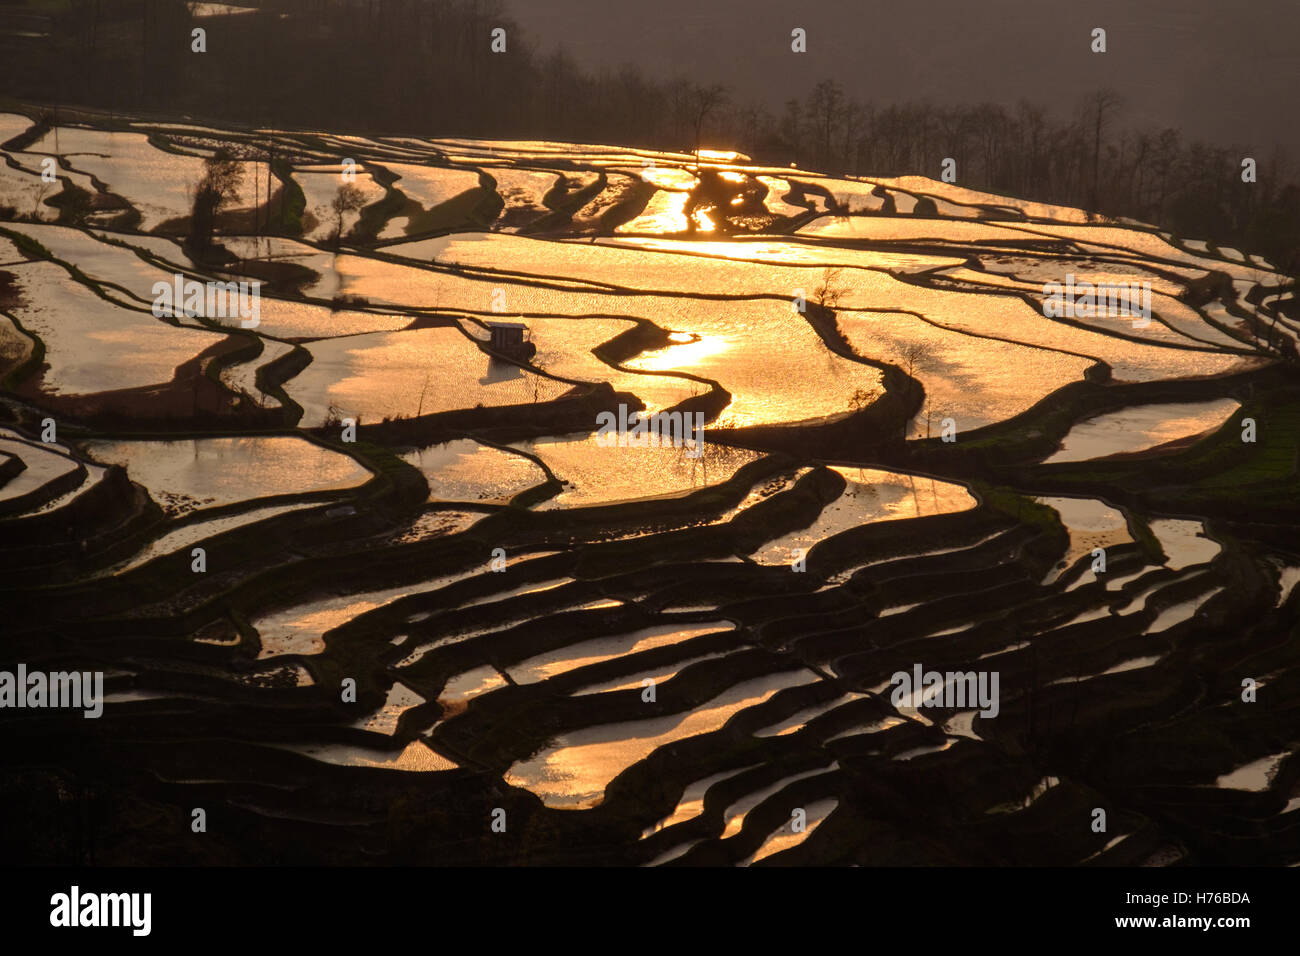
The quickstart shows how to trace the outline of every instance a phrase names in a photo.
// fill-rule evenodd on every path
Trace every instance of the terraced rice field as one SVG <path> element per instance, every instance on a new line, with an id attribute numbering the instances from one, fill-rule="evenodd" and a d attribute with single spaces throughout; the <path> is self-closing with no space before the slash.
<path id="1" fill-rule="evenodd" d="M 234 131 L 138 121 L 127 131 L 51 128 L 25 148 L 0 153 L 0 605 L 6 609 L 5 656 L 35 667 L 104 669 L 108 696 L 101 720 L 2 717 L 9 761 L 37 801 L 67 789 L 73 752 L 101 780 L 98 862 L 389 862 L 774 866 L 819 863 L 1116 864 L 1300 862 L 1297 747 L 1300 404 L 1295 289 L 1259 298 L 1285 279 L 1240 253 L 1054 206 L 913 177 L 844 179 L 752 164 L 740 154 L 659 152 L 614 146 Z M 250 213 L 217 221 L 214 253 L 196 257 L 179 241 L 205 157 L 224 147 L 303 202 L 297 219 Z M 1045 282 L 1149 283 L 1151 320 L 1045 315 Z M 156 283 L 259 282 L 259 321 L 156 307 Z M 998 705 L 890 692 L 914 669 L 998 674 Z M 201 803 L 224 824 L 199 846 L 140 823 Z M 701 445 L 637 438 L 637 413 L 703 430 Z M 332 219 L 344 158 L 355 160 L 362 205 Z M 67 181 L 93 199 L 81 211 L 50 203 Z M 0 145 L 26 132 L 31 120 L 0 113 Z M 40 811 L 70 830 L 78 807 L 52 800 Z M 43 156 L 57 158 L 64 181 L 39 186 Z M 1109 835 L 1087 826 L 1096 806 L 1111 817 Z M 1243 679 L 1259 683 L 1259 704 L 1242 702 Z"/>

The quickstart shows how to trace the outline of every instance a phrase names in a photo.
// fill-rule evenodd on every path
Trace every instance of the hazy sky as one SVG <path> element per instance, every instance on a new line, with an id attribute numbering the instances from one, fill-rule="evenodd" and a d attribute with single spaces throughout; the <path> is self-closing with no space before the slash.
<path id="1" fill-rule="evenodd" d="M 858 98 L 883 103 L 913 99 L 965 102 L 990 100 L 1011 106 L 1024 97 L 1068 115 L 1083 92 L 1103 86 L 1114 87 L 1125 97 L 1125 125 L 1182 128 L 1187 136 L 1223 144 L 1240 143 L 1265 156 L 1273 143 L 1282 142 L 1293 160 L 1300 159 L 1300 127 L 1296 99 L 1300 86 L 1300 0 L 1093 0 L 904 0 L 889 4 L 864 0 L 660 0 L 648 4 L 621 0 L 508 0 L 514 15 L 545 51 L 560 45 L 587 68 L 635 63 L 654 76 L 681 73 L 701 80 L 724 82 L 744 100 L 750 96 L 777 109 L 790 95 L 804 95 L 817 80 L 833 76 Z M 790 53 L 790 30 L 797 26 L 808 30 L 808 54 Z M 1090 33 L 1097 25 L 1107 29 L 1108 53 L 1090 53 Z"/>

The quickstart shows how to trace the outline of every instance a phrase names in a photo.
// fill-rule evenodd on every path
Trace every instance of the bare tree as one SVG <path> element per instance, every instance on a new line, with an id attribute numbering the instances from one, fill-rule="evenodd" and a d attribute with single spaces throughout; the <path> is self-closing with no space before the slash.
<path id="1" fill-rule="evenodd" d="M 218 213 L 239 199 L 239 189 L 242 183 L 243 173 L 242 164 L 223 148 L 206 159 L 203 176 L 195 186 L 191 219 L 190 244 L 199 253 L 210 248 Z"/>
<path id="2" fill-rule="evenodd" d="M 721 108 L 727 101 L 728 95 L 725 87 L 715 84 L 707 87 L 695 85 L 691 87 L 687 96 L 687 105 L 693 126 L 694 138 L 694 150 L 698 167 L 701 141 L 704 125 L 709 116 Z"/>
<path id="3" fill-rule="evenodd" d="M 928 359 L 931 353 L 930 345 L 920 341 L 911 341 L 900 346 L 897 353 L 909 380 L 908 386 L 909 390 L 918 386 L 915 373 Z"/>
<path id="4" fill-rule="evenodd" d="M 1093 148 L 1091 186 L 1089 210 L 1094 212 L 1098 211 L 1099 199 L 1099 181 L 1101 146 L 1104 134 L 1109 124 L 1110 115 L 1122 105 L 1122 100 L 1118 93 L 1108 88 L 1103 88 L 1089 95 L 1084 102 L 1084 118 L 1092 128 Z"/>
<path id="5" fill-rule="evenodd" d="M 825 308 L 833 310 L 838 307 L 843 298 L 849 290 L 843 279 L 843 269 L 839 267 L 828 267 L 823 272 L 821 281 L 815 292 L 818 304 Z"/>
<path id="6" fill-rule="evenodd" d="M 356 186 L 350 183 L 340 185 L 333 200 L 331 201 L 330 208 L 335 218 L 336 226 L 334 237 L 334 246 L 339 246 L 343 232 L 343 221 L 346 214 L 350 212 L 358 211 L 366 205 L 364 193 Z"/>
<path id="7" fill-rule="evenodd" d="M 844 92 L 834 80 L 823 80 L 815 86 L 808 98 L 808 111 L 813 116 L 818 142 L 818 164 L 823 170 L 830 171 L 832 161 L 834 136 L 841 127 L 844 119 Z"/>
<path id="8" fill-rule="evenodd" d="M 950 417 L 950 410 L 947 405 L 936 406 L 931 398 L 927 396 L 923 411 L 926 427 L 925 437 L 928 439 L 932 437 L 932 423 L 937 418 L 941 423 L 943 419 Z"/>

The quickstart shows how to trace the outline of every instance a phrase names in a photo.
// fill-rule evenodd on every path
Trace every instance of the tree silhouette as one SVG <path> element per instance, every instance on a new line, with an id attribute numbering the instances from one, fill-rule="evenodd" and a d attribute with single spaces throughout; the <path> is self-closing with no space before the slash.
<path id="1" fill-rule="evenodd" d="M 343 224 L 344 218 L 347 213 L 361 210 L 366 204 L 364 193 L 352 183 L 345 183 L 340 185 L 330 205 L 336 224 L 333 240 L 335 248 L 340 244 L 343 232 Z"/>
<path id="2" fill-rule="evenodd" d="M 194 188 L 189 245 L 197 253 L 201 254 L 210 251 L 217 215 L 220 211 L 238 200 L 243 174 L 242 164 L 223 148 L 204 161 L 204 174 Z"/>

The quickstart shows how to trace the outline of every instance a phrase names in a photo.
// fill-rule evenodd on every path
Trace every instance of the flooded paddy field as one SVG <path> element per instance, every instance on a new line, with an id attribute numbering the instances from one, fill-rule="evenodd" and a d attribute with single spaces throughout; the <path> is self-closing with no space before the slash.
<path id="1" fill-rule="evenodd" d="M 1149 227 L 917 177 L 841 179 L 704 149 L 699 155 L 606 145 L 231 130 L 139 120 L 128 128 L 54 127 L 27 137 L 33 118 L 0 112 L 0 588 L 6 660 L 106 671 L 104 716 L 94 724 L 0 714 L 12 766 L 61 833 L 81 825 L 76 805 L 55 799 L 81 770 L 104 770 L 97 863 L 339 862 L 681 865 L 1298 863 L 1296 728 L 1289 709 L 1299 686 L 1300 387 L 1294 286 L 1258 259 Z M 243 184 L 202 250 L 189 239 L 195 185 L 221 149 L 235 155 Z M 1047 285 L 1146 285 L 1151 316 L 1052 312 Z M 228 825 L 193 844 L 140 821 L 181 816 L 199 799 Z M 995 699 L 944 691 L 964 675 L 997 677 Z M 939 673 L 939 690 L 893 692 L 917 671 Z M 59 864 L 71 850 L 56 842 L 17 850 Z M 1085 825 L 1096 805 L 1109 807 L 1110 836 Z M 59 762 L 75 735 L 86 735 L 77 767 Z M 41 159 L 56 160 L 58 181 L 41 183 Z"/>

